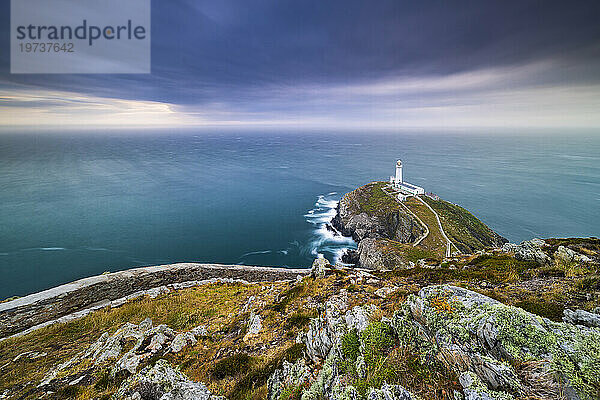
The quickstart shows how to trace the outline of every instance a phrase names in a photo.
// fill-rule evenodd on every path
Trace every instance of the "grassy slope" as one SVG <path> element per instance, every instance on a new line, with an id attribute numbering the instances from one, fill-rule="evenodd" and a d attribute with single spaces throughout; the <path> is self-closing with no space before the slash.
<path id="1" fill-rule="evenodd" d="M 494 242 L 495 235 L 493 231 L 467 210 L 457 205 L 441 200 L 434 200 L 426 196 L 422 196 L 422 199 L 426 201 L 438 214 L 442 223 L 445 232 L 449 238 L 462 252 L 469 253 L 491 246 Z"/>
<path id="2" fill-rule="evenodd" d="M 373 182 L 355 190 L 354 193 L 358 196 L 354 196 L 358 199 L 359 208 L 358 213 L 363 212 L 373 216 L 384 216 L 392 212 L 400 209 L 400 205 L 395 200 L 385 193 L 383 192 L 382 188 L 386 186 L 387 182 Z"/>
<path id="3" fill-rule="evenodd" d="M 429 235 L 421 242 L 419 246 L 436 255 L 436 258 L 441 260 L 444 257 L 446 248 L 446 242 L 441 233 L 435 215 L 421 202 L 414 198 L 410 197 L 403 203 L 429 227 Z"/>
<path id="4" fill-rule="evenodd" d="M 164 323 L 179 331 L 185 331 L 199 325 L 207 325 L 208 337 L 201 338 L 194 347 L 184 349 L 181 353 L 164 357 L 175 365 L 180 365 L 183 372 L 194 380 L 205 382 L 214 394 L 227 395 L 228 399 L 265 398 L 266 379 L 285 360 L 292 361 L 301 354 L 302 348 L 294 343 L 300 329 L 306 329 L 310 318 L 318 315 L 314 306 L 338 290 L 340 283 L 333 277 L 319 282 L 309 279 L 303 284 L 292 288 L 286 283 L 268 283 L 252 285 L 234 284 L 213 284 L 169 293 L 154 299 L 146 298 L 132 301 L 117 309 L 105 309 L 75 321 L 42 329 L 28 335 L 0 342 L 0 394 L 7 388 L 20 387 L 17 393 L 24 398 L 39 398 L 35 387 L 49 370 L 85 349 L 104 332 L 112 333 L 126 322 L 138 323 L 149 316 L 155 325 Z M 120 381 L 111 380 L 105 370 L 100 369 L 93 373 L 94 381 L 103 383 L 68 388 L 57 392 L 57 398 L 67 397 L 77 399 L 106 398 L 118 388 Z M 244 339 L 247 321 L 252 309 L 261 316 L 263 328 L 258 336 Z M 27 351 L 46 352 L 47 356 L 33 360 L 23 357 L 15 363 L 11 362 L 16 356 Z M 354 292 L 352 302 L 362 302 L 374 290 L 367 288 Z M 256 296 L 255 305 L 246 312 L 241 310 L 251 296 Z M 84 365 L 67 372 L 67 376 L 73 375 L 90 366 Z"/>
<path id="5" fill-rule="evenodd" d="M 104 331 L 112 333 L 125 322 L 138 323 L 149 316 L 156 324 L 165 323 L 181 332 L 204 323 L 208 329 L 208 335 L 178 354 L 165 357 L 192 379 L 205 382 L 214 393 L 225 395 L 232 399 L 265 399 L 267 378 L 285 359 L 292 360 L 302 355 L 302 345 L 294 345 L 297 333 L 306 330 L 310 318 L 317 315 L 316 306 L 341 289 L 348 289 L 351 305 L 375 304 L 386 317 L 400 307 L 406 296 L 429 284 L 450 283 L 472 289 L 535 313 L 557 320 L 565 307 L 591 309 L 600 305 L 600 277 L 597 265 L 589 265 L 571 277 L 558 266 L 551 268 L 517 260 L 502 254 L 457 257 L 436 268 L 418 268 L 373 273 L 383 280 L 377 282 L 355 281 L 352 271 L 338 271 L 325 279 L 305 278 L 301 284 L 269 283 L 252 285 L 232 284 L 214 284 L 169 293 L 154 299 L 146 298 L 130 302 L 119 308 L 100 311 L 79 320 L 46 328 L 22 337 L 7 340 L 0 343 L 0 394 L 5 388 L 20 386 L 17 394 L 23 398 L 38 398 L 40 393 L 35 391 L 35 386 L 50 368 L 83 350 Z M 370 383 L 392 378 L 426 399 L 442 399 L 439 387 L 453 387 L 452 376 L 423 369 L 402 347 L 392 343 L 387 361 L 398 365 L 393 369 L 403 374 L 375 375 Z M 111 395 L 119 385 L 120 380 L 111 380 L 104 369 L 90 371 L 91 380 L 78 385 L 59 388 L 53 398 L 92 399 Z M 263 330 L 255 337 L 244 340 L 245 326 L 251 310 L 262 316 Z M 47 352 L 47 357 L 30 360 L 25 357 L 13 363 L 13 358 L 25 351 Z M 373 295 L 377 288 L 394 285 L 398 287 L 397 292 L 383 299 Z M 241 311 L 250 296 L 255 296 L 254 306 L 245 312 Z M 77 371 L 67 371 L 69 376 Z"/>

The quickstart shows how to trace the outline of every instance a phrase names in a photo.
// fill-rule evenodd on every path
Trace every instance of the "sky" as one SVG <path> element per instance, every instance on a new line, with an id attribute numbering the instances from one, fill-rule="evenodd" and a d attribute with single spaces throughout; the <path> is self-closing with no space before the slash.
<path id="1" fill-rule="evenodd" d="M 0 131 L 19 129 L 144 128 L 250 128 L 395 130 L 402 129 L 600 129 L 600 1 L 461 0 L 449 1 L 363 0 L 152 0 L 152 73 L 147 75 L 57 74 L 10 74 L 10 0 L 0 0 Z"/>

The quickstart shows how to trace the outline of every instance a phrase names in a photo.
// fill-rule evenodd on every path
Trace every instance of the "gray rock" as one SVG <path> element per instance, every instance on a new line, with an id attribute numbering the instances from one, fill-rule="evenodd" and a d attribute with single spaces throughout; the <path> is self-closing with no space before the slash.
<path id="1" fill-rule="evenodd" d="M 541 265 L 544 265 L 550 263 L 551 259 L 542 249 L 548 246 L 542 239 L 535 238 L 528 241 L 524 241 L 517 245 L 516 244 L 508 243 L 504 244 L 503 251 L 513 253 L 516 259 L 526 261 L 534 261 Z"/>
<path id="2" fill-rule="evenodd" d="M 554 254 L 554 258 L 559 264 L 564 265 L 576 264 L 586 262 L 591 262 L 592 260 L 588 257 L 582 254 L 576 252 L 568 248 L 563 246 L 559 246 L 557 250 Z"/>
<path id="3" fill-rule="evenodd" d="M 268 400 L 277 400 L 280 398 L 281 394 L 286 387 L 298 386 L 307 382 L 310 377 L 310 370 L 306 365 L 304 359 L 300 359 L 296 363 L 292 364 L 286 361 L 283 362 L 282 368 L 275 371 L 269 378 L 267 383 L 268 393 Z"/>
<path id="4" fill-rule="evenodd" d="M 311 319 L 308 332 L 301 334 L 299 338 L 307 347 L 307 353 L 313 361 L 322 360 L 326 358 L 332 347 L 347 330 L 344 314 L 348 307 L 348 298 L 346 290 L 342 290 L 338 295 L 331 296 L 329 300 L 325 303 L 325 310 L 319 317 Z"/>
<path id="5" fill-rule="evenodd" d="M 261 331 L 262 327 L 262 323 L 260 315 L 252 313 L 251 312 L 250 318 L 248 322 L 248 329 L 245 338 L 258 334 Z"/>
<path id="6" fill-rule="evenodd" d="M 465 400 L 510 400 L 515 398 L 509 394 L 495 392 L 488 389 L 480 380 L 477 375 L 471 372 L 466 372 L 460 375 L 459 380 L 465 396 Z"/>
<path id="7" fill-rule="evenodd" d="M 600 342 L 600 330 L 549 321 L 518 308 L 508 306 L 485 296 L 468 290 L 447 285 L 428 287 L 421 290 L 418 297 L 412 296 L 407 300 L 404 311 L 396 313 L 391 324 L 399 337 L 404 338 L 407 332 L 435 345 L 436 357 L 459 374 L 469 372 L 471 378 L 475 377 L 488 391 L 464 391 L 468 399 L 505 398 L 508 392 L 523 396 L 543 394 L 542 398 L 559 398 L 561 393 L 569 399 L 577 399 L 582 396 L 570 383 L 569 379 L 587 379 L 588 385 L 593 385 L 597 382 L 590 365 L 599 362 L 597 353 L 590 352 L 587 343 Z M 527 363 L 536 366 L 527 374 L 517 374 L 511 365 L 523 365 Z M 564 368 L 553 363 L 557 358 L 568 365 Z M 544 368 L 552 362 L 553 368 Z"/>
<path id="8" fill-rule="evenodd" d="M 201 325 L 196 327 L 191 330 L 192 334 L 193 334 L 197 337 L 207 336 L 207 329 L 205 325 Z"/>
<path id="9" fill-rule="evenodd" d="M 580 309 L 573 311 L 569 309 L 565 309 L 563 312 L 563 322 L 570 323 L 576 325 L 582 325 L 588 327 L 593 327 L 600 328 L 600 314 L 588 312 Z"/>
<path id="10" fill-rule="evenodd" d="M 375 270 L 379 270 L 389 268 L 393 268 L 395 264 L 402 265 L 400 260 L 391 260 L 391 255 L 383 253 L 378 245 L 378 239 L 372 238 L 365 238 L 359 242 L 357 250 L 359 254 L 359 264 L 361 267 Z"/>
<path id="11" fill-rule="evenodd" d="M 417 400 L 406 389 L 399 385 L 391 385 L 385 384 L 379 389 L 371 389 L 367 397 L 367 400 Z"/>
<path id="12" fill-rule="evenodd" d="M 147 367 L 138 373 L 125 380 L 117 391 L 113 396 L 114 400 L 120 399 L 129 400 L 147 398 L 151 396 L 160 400 L 215 400 L 206 386 L 201 383 L 194 382 L 189 379 L 179 371 L 172 368 L 166 360 L 158 360 L 153 367 Z"/>
<path id="13" fill-rule="evenodd" d="M 190 332 L 181 333 L 176 335 L 171 344 L 169 351 L 173 353 L 177 353 L 181 351 L 185 347 L 188 345 L 194 346 L 197 342 L 197 340 L 193 333 Z"/>
<path id="14" fill-rule="evenodd" d="M 373 311 L 376 307 L 372 305 L 370 307 L 368 306 L 363 307 L 357 306 L 353 307 L 351 310 L 347 311 L 344 317 L 348 330 L 355 329 L 359 332 L 364 331 L 369 323 L 369 316 Z"/>
<path id="15" fill-rule="evenodd" d="M 323 278 L 325 277 L 327 272 L 330 268 L 329 269 L 330 262 L 326 259 L 322 257 L 317 257 L 313 262 L 311 269 L 311 276 L 314 278 Z"/>

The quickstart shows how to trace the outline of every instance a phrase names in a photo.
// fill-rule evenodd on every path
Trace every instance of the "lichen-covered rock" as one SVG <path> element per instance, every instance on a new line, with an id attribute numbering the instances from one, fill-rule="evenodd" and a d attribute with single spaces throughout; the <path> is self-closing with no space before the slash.
<path id="1" fill-rule="evenodd" d="M 267 384 L 269 400 L 279 400 L 284 390 L 303 386 L 307 383 L 311 373 L 304 359 L 300 359 L 294 364 L 284 361 L 282 368 L 275 371 L 269 378 Z"/>
<path id="2" fill-rule="evenodd" d="M 503 249 L 505 252 L 514 253 L 514 255 L 517 260 L 530 261 L 534 261 L 541 265 L 544 265 L 550 263 L 551 259 L 544 251 L 543 249 L 548 246 L 542 239 L 535 238 L 527 241 L 524 241 L 519 244 L 508 243 L 504 244 Z"/>
<path id="3" fill-rule="evenodd" d="M 465 400 L 512 400 L 515 398 L 511 395 L 506 393 L 496 392 L 488 389 L 486 385 L 482 383 L 478 376 L 472 372 L 465 372 L 459 376 L 459 381 L 463 389 L 465 396 Z"/>
<path id="4" fill-rule="evenodd" d="M 307 346 L 307 353 L 311 359 L 315 361 L 326 358 L 332 347 L 347 330 L 344 314 L 348 307 L 348 298 L 346 290 L 342 290 L 338 295 L 331 296 L 329 300 L 325 303 L 325 310 L 316 318 L 312 318 L 309 325 L 309 330 L 299 338 Z"/>
<path id="5" fill-rule="evenodd" d="M 252 313 L 251 314 L 248 323 L 248 328 L 243 340 L 247 340 L 251 337 L 258 334 L 261 331 L 262 327 L 262 323 L 260 315 Z"/>
<path id="6" fill-rule="evenodd" d="M 166 360 L 158 360 L 154 366 L 145 368 L 138 373 L 125 380 L 113 396 L 114 400 L 154 399 L 159 400 L 215 400 L 218 398 L 212 395 L 206 386 L 201 383 L 193 382 L 180 372 L 172 368 Z"/>
<path id="7" fill-rule="evenodd" d="M 552 322 L 515 307 L 507 306 L 483 295 L 461 288 L 446 285 L 423 288 L 417 296 L 410 297 L 405 305 L 405 313 L 396 313 L 392 324 L 400 336 L 402 327 L 414 323 L 413 332 L 417 332 L 434 345 L 432 352 L 450 368 L 458 373 L 471 372 L 490 390 L 523 396 L 539 392 L 549 393 L 551 399 L 564 395 L 571 399 L 591 399 L 597 395 L 600 384 L 600 330 L 580 327 L 569 324 Z M 528 379 L 527 374 L 517 374 L 513 366 L 533 361 L 550 364 L 553 368 L 538 368 L 534 373 L 535 379 Z"/>
<path id="8" fill-rule="evenodd" d="M 586 312 L 588 311 L 578 309 L 574 311 L 566 308 L 563 312 L 564 313 L 563 320 L 564 322 L 576 325 L 583 325 L 581 326 L 600 328 L 600 315 L 596 313 Z"/>
<path id="9" fill-rule="evenodd" d="M 565 265 L 576 264 L 586 262 L 591 262 L 592 260 L 588 257 L 586 255 L 580 254 L 564 246 L 559 246 L 557 250 L 554 254 L 555 259 L 559 265 Z"/>
<path id="10" fill-rule="evenodd" d="M 367 400 L 414 400 L 417 399 L 410 394 L 406 389 L 399 385 L 389 385 L 385 384 L 379 389 L 371 389 L 367 397 Z"/>
<path id="11" fill-rule="evenodd" d="M 201 325 L 192 329 L 191 332 L 197 337 L 207 336 L 207 330 L 206 325 Z"/>
<path id="12" fill-rule="evenodd" d="M 323 278 L 325 277 L 328 270 L 329 270 L 330 262 L 326 259 L 322 257 L 317 257 L 313 262 L 311 269 L 311 276 L 314 278 Z"/>
<path id="13" fill-rule="evenodd" d="M 355 306 L 351 310 L 347 311 L 344 317 L 346 324 L 348 330 L 356 329 L 359 333 L 365 330 L 369 323 L 369 315 L 377 308 L 374 306 L 364 306 L 366 307 Z"/>
<path id="14" fill-rule="evenodd" d="M 110 368 L 112 375 L 123 375 L 135 374 L 142 364 L 157 355 L 161 355 L 170 352 L 175 353 L 180 352 L 186 345 L 194 345 L 197 341 L 193 332 L 187 332 L 178 334 L 171 328 L 163 324 L 153 327 L 152 320 L 148 318 L 137 325 L 129 323 L 125 324 L 111 335 L 106 332 L 101 335 L 99 339 L 86 349 L 48 372 L 41 382 L 40 387 L 50 383 L 62 372 L 71 369 L 84 362 L 90 362 L 95 366 L 105 365 L 114 362 Z M 131 346 L 127 352 L 123 353 L 123 350 Z"/>
<path id="15" fill-rule="evenodd" d="M 170 352 L 177 353 L 181 351 L 185 347 L 188 345 L 194 345 L 198 342 L 196 338 L 192 332 L 181 333 L 176 335 L 171 344 L 170 349 L 169 347 Z"/>
<path id="16" fill-rule="evenodd" d="M 375 291 L 375 295 L 382 298 L 385 298 L 394 293 L 399 289 L 397 286 L 386 286 L 381 288 L 380 288 Z"/>

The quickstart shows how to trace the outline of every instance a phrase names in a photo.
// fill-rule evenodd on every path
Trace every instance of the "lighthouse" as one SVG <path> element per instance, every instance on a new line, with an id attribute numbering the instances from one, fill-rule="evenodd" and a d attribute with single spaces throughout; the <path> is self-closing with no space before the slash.
<path id="1" fill-rule="evenodd" d="M 395 177 L 394 181 L 396 185 L 400 185 L 403 181 L 402 174 L 402 162 L 401 160 L 397 160 L 395 173 Z"/>
<path id="2" fill-rule="evenodd" d="M 390 176 L 390 186 L 400 192 L 400 194 L 398 194 L 398 198 L 403 202 L 409 195 L 420 195 L 425 193 L 423 188 L 404 181 L 403 182 L 402 161 L 397 159 L 395 172 L 395 176 Z"/>

